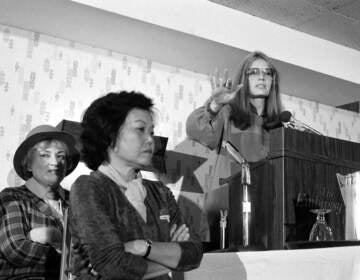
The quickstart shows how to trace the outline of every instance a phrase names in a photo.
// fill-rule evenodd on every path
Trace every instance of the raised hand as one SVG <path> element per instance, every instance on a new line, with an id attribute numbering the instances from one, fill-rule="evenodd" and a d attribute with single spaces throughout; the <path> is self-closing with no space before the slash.
<path id="1" fill-rule="evenodd" d="M 210 106 L 211 110 L 215 112 L 219 111 L 221 107 L 231 102 L 235 97 L 238 92 L 242 87 L 242 84 L 238 85 L 235 89 L 236 90 L 232 90 L 232 80 L 228 78 L 228 71 L 229 70 L 225 69 L 223 77 L 220 77 L 218 70 L 216 68 L 214 75 L 210 77 L 210 81 L 212 89 L 212 100 L 210 104 Z"/>
<path id="2" fill-rule="evenodd" d="M 184 241 L 188 241 L 190 237 L 189 230 L 189 228 L 184 224 L 178 227 L 175 223 L 171 228 L 170 231 L 171 242 L 172 241 L 178 241 L 176 242 Z"/>

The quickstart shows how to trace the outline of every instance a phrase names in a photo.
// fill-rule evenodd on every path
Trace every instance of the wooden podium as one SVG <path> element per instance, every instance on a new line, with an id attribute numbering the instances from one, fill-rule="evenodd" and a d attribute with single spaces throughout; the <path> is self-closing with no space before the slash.
<path id="1" fill-rule="evenodd" d="M 327 208 L 332 210 L 326 217 L 328 224 L 332 227 L 335 240 L 344 240 L 345 208 L 337 180 L 336 173 L 347 174 L 360 170 L 360 144 L 356 143 L 285 128 L 278 128 L 270 132 L 270 152 L 267 160 L 252 165 L 251 171 L 252 183 L 250 191 L 252 205 L 251 210 L 250 247 L 265 249 L 283 249 L 287 241 L 296 241 L 307 240 L 312 226 L 317 216 L 309 211 L 312 209 L 319 208 Z M 228 235 L 230 247 L 242 248 L 242 211 L 241 207 L 242 195 L 242 189 L 239 183 L 235 180 L 230 184 L 229 199 L 229 228 Z"/>

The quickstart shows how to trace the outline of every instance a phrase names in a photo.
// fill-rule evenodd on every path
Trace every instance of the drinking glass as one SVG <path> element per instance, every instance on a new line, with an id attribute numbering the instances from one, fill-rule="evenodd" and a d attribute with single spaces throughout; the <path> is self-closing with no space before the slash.
<path id="1" fill-rule="evenodd" d="M 313 225 L 311 230 L 310 232 L 309 241 L 330 241 L 334 240 L 333 233 L 331 228 L 326 222 L 325 218 L 325 214 L 326 214 L 332 211 L 329 209 L 312 209 L 311 212 L 317 214 L 316 221 Z"/>

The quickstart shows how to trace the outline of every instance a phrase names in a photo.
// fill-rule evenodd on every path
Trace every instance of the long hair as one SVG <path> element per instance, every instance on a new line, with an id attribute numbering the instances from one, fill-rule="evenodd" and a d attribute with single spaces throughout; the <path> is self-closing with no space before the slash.
<path id="1" fill-rule="evenodd" d="M 264 128 L 270 128 L 279 122 L 279 115 L 282 109 L 281 98 L 280 100 L 279 75 L 277 70 L 270 60 L 267 55 L 259 51 L 256 51 L 249 54 L 245 59 L 233 80 L 232 90 L 236 90 L 236 88 L 239 84 L 243 84 L 243 86 L 230 104 L 231 110 L 230 120 L 232 120 L 235 126 L 241 129 L 245 129 L 252 125 L 252 106 L 250 102 L 249 76 L 248 71 L 254 61 L 258 59 L 262 59 L 266 61 L 273 73 L 271 88 L 268 96 L 265 101 L 264 115 Z"/>
<path id="2" fill-rule="evenodd" d="M 122 91 L 118 93 L 110 93 L 93 101 L 84 114 L 81 125 L 83 130 L 80 136 L 82 147 L 82 158 L 85 163 L 90 169 L 95 170 L 105 161 L 108 161 L 108 148 L 115 146 L 119 129 L 123 125 L 128 114 L 131 110 L 136 108 L 148 111 L 153 115 L 153 101 L 142 93 Z"/>

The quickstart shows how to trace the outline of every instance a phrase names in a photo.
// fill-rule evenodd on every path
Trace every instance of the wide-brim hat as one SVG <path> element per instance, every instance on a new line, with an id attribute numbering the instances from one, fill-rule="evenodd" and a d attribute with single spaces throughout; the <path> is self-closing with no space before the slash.
<path id="1" fill-rule="evenodd" d="M 19 146 L 16 151 L 14 156 L 13 161 L 14 168 L 16 172 L 22 179 L 27 180 L 27 170 L 23 170 L 22 162 L 28 151 L 36 144 L 42 141 L 47 140 L 55 139 L 61 141 L 65 143 L 69 151 L 67 168 L 66 175 L 70 174 L 76 167 L 80 159 L 80 155 L 78 151 L 75 147 L 76 141 L 74 137 L 71 134 L 64 132 L 57 128 L 49 125 L 39 125 L 31 130 L 27 135 L 25 139 Z"/>

